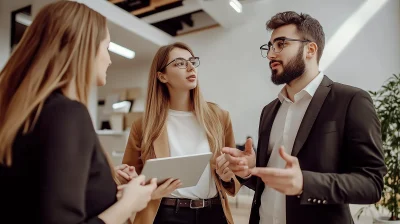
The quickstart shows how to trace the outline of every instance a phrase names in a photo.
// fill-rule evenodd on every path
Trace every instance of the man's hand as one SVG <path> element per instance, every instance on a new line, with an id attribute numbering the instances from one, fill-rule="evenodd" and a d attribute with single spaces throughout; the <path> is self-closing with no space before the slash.
<path id="1" fill-rule="evenodd" d="M 263 167 L 259 167 L 251 169 L 251 174 L 260 177 L 265 184 L 274 189 L 286 195 L 298 195 L 302 193 L 303 187 L 303 177 L 297 157 L 293 157 L 285 152 L 283 147 L 280 147 L 279 152 L 281 157 L 286 161 L 286 165 L 284 169 L 277 168 Z"/>
<path id="2" fill-rule="evenodd" d="M 248 138 L 245 144 L 245 150 L 243 151 L 240 150 L 235 148 L 224 147 L 222 150 L 223 153 L 225 153 L 225 158 L 229 163 L 229 169 L 236 175 L 242 178 L 247 178 L 250 174 L 250 169 L 255 167 L 256 163 L 256 156 L 252 146 L 252 139 Z"/>

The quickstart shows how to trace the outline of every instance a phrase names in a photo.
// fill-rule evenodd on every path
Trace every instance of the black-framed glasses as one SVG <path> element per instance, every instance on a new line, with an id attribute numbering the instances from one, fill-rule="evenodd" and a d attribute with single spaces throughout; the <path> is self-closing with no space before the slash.
<path id="1" fill-rule="evenodd" d="M 187 60 L 183 58 L 177 58 L 173 60 L 159 70 L 162 71 L 169 65 L 173 63 L 174 63 L 175 66 L 181 69 L 186 69 L 188 65 L 189 61 L 195 69 L 197 67 L 200 65 L 200 61 L 199 57 L 191 57 Z"/>
<path id="2" fill-rule="evenodd" d="M 266 58 L 267 57 L 270 50 L 272 47 L 272 50 L 276 53 L 280 53 L 286 46 L 286 41 L 297 41 L 305 43 L 306 42 L 312 42 L 309 40 L 304 39 L 306 40 L 287 38 L 284 37 L 280 38 L 276 38 L 273 43 L 270 42 L 261 46 L 260 49 L 262 57 Z"/>

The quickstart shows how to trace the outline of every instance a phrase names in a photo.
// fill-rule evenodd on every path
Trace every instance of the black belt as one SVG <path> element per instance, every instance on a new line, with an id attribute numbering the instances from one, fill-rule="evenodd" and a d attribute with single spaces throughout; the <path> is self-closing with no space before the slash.
<path id="1" fill-rule="evenodd" d="M 164 198 L 161 200 L 161 204 L 169 206 L 188 207 L 192 209 L 195 209 L 208 207 L 212 205 L 221 205 L 221 201 L 219 197 L 215 197 L 215 198 L 208 199 L 204 199 L 194 200 L 189 199 L 169 198 Z"/>

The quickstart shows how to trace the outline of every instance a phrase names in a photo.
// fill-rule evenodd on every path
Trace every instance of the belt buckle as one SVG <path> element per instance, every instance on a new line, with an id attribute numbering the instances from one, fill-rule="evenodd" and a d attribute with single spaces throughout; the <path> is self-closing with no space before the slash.
<path id="1" fill-rule="evenodd" d="M 190 200 L 190 208 L 193 209 L 204 208 L 205 206 L 205 201 L 206 200 L 202 199 L 201 198 L 202 204 L 201 206 L 193 206 L 192 203 L 193 201 L 197 201 L 195 200 Z"/>

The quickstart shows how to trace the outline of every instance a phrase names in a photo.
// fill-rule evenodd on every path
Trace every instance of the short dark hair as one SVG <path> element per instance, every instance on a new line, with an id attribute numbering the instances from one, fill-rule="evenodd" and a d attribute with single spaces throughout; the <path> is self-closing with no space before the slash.
<path id="1" fill-rule="evenodd" d="M 325 43 L 325 35 L 322 27 L 320 23 L 315 19 L 309 15 L 303 13 L 299 14 L 293 11 L 282 12 L 277 14 L 270 19 L 266 24 L 267 30 L 274 30 L 282 26 L 292 24 L 296 25 L 298 31 L 300 35 L 304 38 L 311 41 L 316 43 L 318 47 L 317 56 L 317 62 L 318 64 L 322 55 Z"/>

